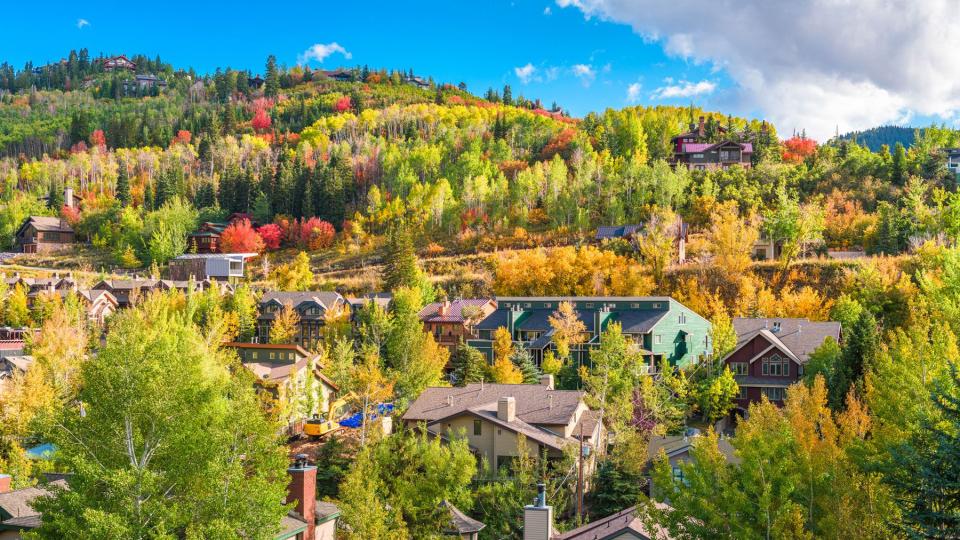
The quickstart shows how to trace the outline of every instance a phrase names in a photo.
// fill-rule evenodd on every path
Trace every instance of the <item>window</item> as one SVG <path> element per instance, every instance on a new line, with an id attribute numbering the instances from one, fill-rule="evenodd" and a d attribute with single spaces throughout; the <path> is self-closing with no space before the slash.
<path id="1" fill-rule="evenodd" d="M 771 401 L 780 401 L 784 400 L 785 396 L 785 388 L 778 387 L 776 388 L 763 388 L 763 394 Z"/>
<path id="2" fill-rule="evenodd" d="M 762 375 L 779 376 L 789 376 L 790 372 L 789 359 L 783 357 L 776 353 L 775 353 L 762 361 Z"/>
<path id="3" fill-rule="evenodd" d="M 781 330 L 781 322 L 777 321 L 776 321 L 774 322 L 773 323 L 773 332 L 780 332 Z"/>
<path id="4" fill-rule="evenodd" d="M 654 344 L 658 345 L 662 344 L 662 335 L 654 335 Z"/>
<path id="5" fill-rule="evenodd" d="M 586 303 L 585 306 L 587 308 L 592 308 L 594 307 L 594 303 Z"/>
<path id="6" fill-rule="evenodd" d="M 678 317 L 678 324 L 682 325 L 687 323 L 686 313 L 680 313 Z"/>
<path id="7" fill-rule="evenodd" d="M 661 307 L 661 303 L 653 303 L 652 308 L 655 309 L 660 309 Z"/>
<path id="8" fill-rule="evenodd" d="M 749 399 L 748 395 L 748 391 L 747 387 L 740 386 L 739 389 L 738 399 L 743 400 Z"/>
<path id="9" fill-rule="evenodd" d="M 269 354 L 270 361 L 275 359 L 275 354 L 272 350 Z"/>
<path id="10" fill-rule="evenodd" d="M 473 435 L 476 436 L 481 436 L 482 434 L 482 420 L 476 418 L 473 422 Z"/>
<path id="11" fill-rule="evenodd" d="M 638 303 L 632 303 L 631 306 L 632 309 L 638 309 L 640 308 L 640 304 Z"/>
<path id="12" fill-rule="evenodd" d="M 748 371 L 748 364 L 744 362 L 731 362 L 730 365 L 731 372 L 735 375 L 747 375 Z"/>
<path id="13" fill-rule="evenodd" d="M 251 356 L 252 360 L 257 360 L 258 358 L 258 352 L 256 351 L 252 351 Z"/>
<path id="14" fill-rule="evenodd" d="M 545 309 L 546 308 L 552 308 L 552 303 L 548 303 L 550 302 L 544 304 Z"/>
<path id="15" fill-rule="evenodd" d="M 683 473 L 681 468 L 679 466 L 675 465 L 672 468 L 672 474 L 674 479 L 682 482 L 684 477 L 683 478 Z"/>
<path id="16" fill-rule="evenodd" d="M 704 154 L 700 153 L 696 153 L 691 156 L 695 159 L 702 159 L 704 156 Z"/>

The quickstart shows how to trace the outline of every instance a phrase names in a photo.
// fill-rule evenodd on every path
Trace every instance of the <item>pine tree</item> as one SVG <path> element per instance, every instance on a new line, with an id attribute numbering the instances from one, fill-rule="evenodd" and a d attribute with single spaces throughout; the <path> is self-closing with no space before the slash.
<path id="1" fill-rule="evenodd" d="M 276 57 L 273 55 L 269 55 L 266 64 L 265 88 L 264 92 L 267 97 L 275 97 L 279 92 L 280 86 L 278 69 L 276 63 Z"/>
<path id="2" fill-rule="evenodd" d="M 456 386 L 464 386 L 470 383 L 476 383 L 486 379 L 487 363 L 485 357 L 476 349 L 464 343 L 462 338 L 451 357 L 452 375 L 452 383 Z"/>
<path id="3" fill-rule="evenodd" d="M 120 163 L 118 169 L 118 175 L 116 185 L 115 194 L 117 199 L 121 204 L 123 206 L 127 206 L 131 201 L 129 179 L 126 164 Z"/>
<path id="4" fill-rule="evenodd" d="M 418 286 L 421 279 L 420 269 L 417 264 L 417 257 L 409 229 L 405 224 L 399 224 L 394 226 L 388 234 L 383 275 L 384 286 L 386 290 L 391 291 L 401 287 L 411 287 Z"/>
<path id="5" fill-rule="evenodd" d="M 891 173 L 890 177 L 893 184 L 900 186 L 904 185 L 906 178 L 906 160 L 907 158 L 905 149 L 902 143 L 896 142 L 891 164 Z"/>
<path id="6" fill-rule="evenodd" d="M 540 372 L 537 368 L 529 351 L 522 348 L 516 348 L 509 358 L 520 372 L 522 377 L 523 384 L 538 384 L 540 380 Z"/>
<path id="7" fill-rule="evenodd" d="M 510 85 L 505 85 L 503 89 L 502 100 L 503 104 L 508 105 L 513 105 L 512 92 Z"/>
<path id="8" fill-rule="evenodd" d="M 868 310 L 864 310 L 853 327 L 848 331 L 840 360 L 835 369 L 830 384 L 830 395 L 831 407 L 837 410 L 841 408 L 852 385 L 860 386 L 864 374 L 876 357 L 879 351 L 879 338 L 876 319 Z"/>

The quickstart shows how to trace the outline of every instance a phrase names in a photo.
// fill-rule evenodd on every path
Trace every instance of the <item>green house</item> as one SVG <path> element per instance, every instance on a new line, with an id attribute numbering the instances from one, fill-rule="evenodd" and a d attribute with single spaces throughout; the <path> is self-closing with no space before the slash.
<path id="1" fill-rule="evenodd" d="M 611 323 L 619 323 L 625 336 L 633 341 L 654 367 L 666 358 L 673 366 L 686 367 L 693 364 L 700 358 L 712 354 L 711 324 L 704 318 L 670 297 L 498 297 L 496 310 L 474 327 L 475 337 L 467 343 L 483 352 L 491 362 L 494 331 L 503 326 L 511 333 L 515 345 L 528 349 L 539 366 L 546 351 L 555 349 L 553 338 L 554 331 L 549 321 L 561 302 L 572 302 L 576 314 L 587 330 L 582 344 L 572 347 L 571 354 L 579 364 L 589 363 L 590 351 L 600 345 L 602 334 Z"/>

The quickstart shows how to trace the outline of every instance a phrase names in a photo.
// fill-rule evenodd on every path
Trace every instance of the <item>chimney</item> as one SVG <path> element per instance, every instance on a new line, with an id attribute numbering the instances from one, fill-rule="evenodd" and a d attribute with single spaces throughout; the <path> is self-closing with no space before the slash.
<path id="1" fill-rule="evenodd" d="M 0 474 L 0 494 L 7 493 L 11 491 L 12 479 L 11 475 L 5 474 Z"/>
<path id="2" fill-rule="evenodd" d="M 439 315 L 442 316 L 446 316 L 449 310 L 450 305 L 450 301 L 445 300 L 441 304 L 438 310 Z"/>
<path id="3" fill-rule="evenodd" d="M 543 374 L 540 378 L 540 384 L 547 387 L 549 389 L 554 389 L 554 378 L 552 374 Z"/>
<path id="4" fill-rule="evenodd" d="M 73 206 L 73 189 L 70 187 L 66 187 L 64 191 L 64 206 L 72 208 Z"/>
<path id="5" fill-rule="evenodd" d="M 704 116 L 700 116 L 697 131 L 698 129 L 698 135 L 702 137 L 705 133 L 705 118 Z"/>
<path id="6" fill-rule="evenodd" d="M 287 503 L 295 503 L 294 509 L 307 523 L 307 529 L 302 536 L 303 540 L 314 540 L 316 524 L 316 490 L 317 468 L 308 464 L 307 454 L 297 454 L 293 463 L 288 470 L 290 481 L 287 491 Z"/>
<path id="7" fill-rule="evenodd" d="M 544 483 L 538 483 L 537 487 L 538 491 L 537 497 L 533 504 L 524 507 L 523 531 L 523 540 L 548 540 L 552 537 L 553 523 L 553 507 L 546 505 L 546 488 Z"/>
<path id="8" fill-rule="evenodd" d="M 511 397 L 503 397 L 499 398 L 497 416 L 501 420 L 507 422 L 511 422 L 515 420 L 516 416 L 516 405 L 514 397 L 510 396 Z"/>

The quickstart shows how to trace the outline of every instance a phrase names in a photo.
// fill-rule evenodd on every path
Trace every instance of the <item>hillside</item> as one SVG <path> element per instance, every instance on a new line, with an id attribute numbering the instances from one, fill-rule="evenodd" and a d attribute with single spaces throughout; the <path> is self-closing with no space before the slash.
<path id="1" fill-rule="evenodd" d="M 884 144 L 892 150 L 898 142 L 907 148 L 911 147 L 916 140 L 918 134 L 922 135 L 925 129 L 911 127 L 887 125 L 889 126 L 881 126 L 861 131 L 856 131 L 844 134 L 839 137 L 840 140 L 851 141 L 855 141 L 859 144 L 865 146 L 874 152 L 879 151 Z"/>

